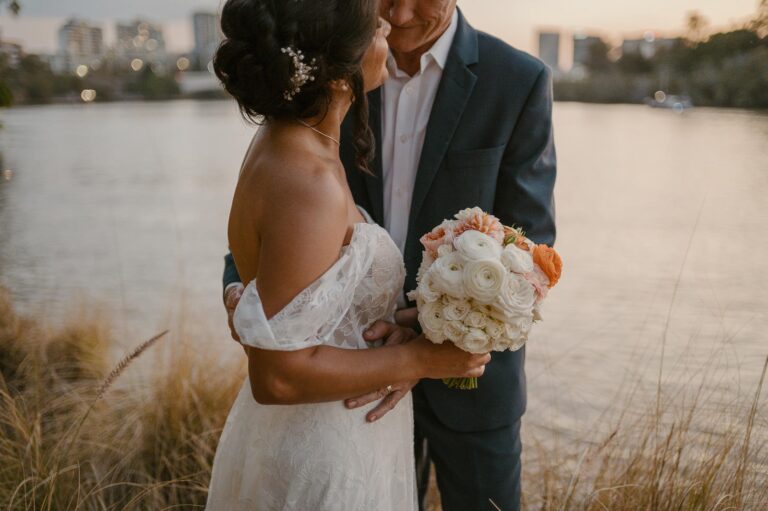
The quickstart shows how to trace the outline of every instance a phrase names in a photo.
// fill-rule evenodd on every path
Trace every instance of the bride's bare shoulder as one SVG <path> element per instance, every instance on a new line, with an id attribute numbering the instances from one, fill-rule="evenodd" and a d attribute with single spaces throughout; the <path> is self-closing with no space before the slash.
<path id="1" fill-rule="evenodd" d="M 258 220 L 262 234 L 267 234 L 270 226 L 303 222 L 314 223 L 320 215 L 325 220 L 346 225 L 347 198 L 335 162 L 323 160 L 299 150 L 268 150 L 255 155 L 245 162 L 238 183 L 235 202 L 240 201 Z"/>

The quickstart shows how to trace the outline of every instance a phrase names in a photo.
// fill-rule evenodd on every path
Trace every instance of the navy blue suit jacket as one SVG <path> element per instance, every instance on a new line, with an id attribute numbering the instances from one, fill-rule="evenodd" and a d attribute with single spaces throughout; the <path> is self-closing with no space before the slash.
<path id="1" fill-rule="evenodd" d="M 407 274 L 404 291 L 416 288 L 415 277 L 423 254 L 418 238 L 463 208 L 477 206 L 499 217 L 504 224 L 520 226 L 534 242 L 553 245 L 555 238 L 555 226 L 553 192 L 556 175 L 556 161 L 552 124 L 552 97 L 550 72 L 542 62 L 469 25 L 460 12 L 458 27 L 436 96 L 428 125 L 415 184 L 404 256 Z M 449 389 L 441 381 L 425 380 L 420 383 L 434 412 L 446 426 L 459 431 L 479 431 L 506 426 L 519 419 L 526 407 L 526 390 L 524 366 L 525 353 L 524 349 L 517 352 L 495 353 L 475 391 Z M 357 204 L 365 208 L 379 224 L 383 225 L 384 211 L 381 171 L 381 152 L 377 150 L 371 176 L 356 170 L 349 117 L 342 130 L 341 154 L 350 187 Z M 379 148 L 381 137 L 381 98 L 378 90 L 369 94 L 371 124 Z M 240 280 L 229 256 L 224 278 L 226 284 Z"/>

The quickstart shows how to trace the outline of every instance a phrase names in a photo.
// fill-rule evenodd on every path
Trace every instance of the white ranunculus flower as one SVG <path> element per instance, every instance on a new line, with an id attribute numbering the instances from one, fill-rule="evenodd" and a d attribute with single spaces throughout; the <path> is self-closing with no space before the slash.
<path id="1" fill-rule="evenodd" d="M 508 272 L 498 260 L 481 260 L 468 262 L 464 267 L 463 280 L 464 288 L 469 296 L 482 304 L 488 304 L 495 301 L 506 283 Z"/>
<path id="2" fill-rule="evenodd" d="M 442 257 L 453 252 L 455 250 L 452 244 L 444 244 L 446 245 L 441 245 L 437 250 L 438 257 Z"/>
<path id="3" fill-rule="evenodd" d="M 522 314 L 527 315 L 531 314 L 536 298 L 535 289 L 531 283 L 526 280 L 523 276 L 515 273 L 509 273 L 503 286 L 494 303 L 494 306 L 507 316 L 513 316 Z"/>
<path id="4" fill-rule="evenodd" d="M 429 252 L 423 251 L 421 263 L 417 273 L 417 281 L 421 281 L 424 275 L 434 262 L 435 259 L 431 256 Z"/>
<path id="5" fill-rule="evenodd" d="M 471 208 L 467 208 L 458 212 L 455 216 L 456 220 L 460 222 L 464 221 L 472 217 L 480 215 L 484 213 L 482 209 L 478 207 Z"/>
<path id="6" fill-rule="evenodd" d="M 533 321 L 536 322 L 543 320 L 543 317 L 541 313 L 541 307 L 538 303 L 534 306 L 533 311 Z"/>
<path id="7" fill-rule="evenodd" d="M 488 353 L 490 351 L 489 342 L 490 340 L 487 334 L 482 330 L 475 328 L 470 328 L 468 332 L 464 336 L 458 346 L 462 349 L 471 353 L 480 354 Z"/>
<path id="8" fill-rule="evenodd" d="M 520 274 L 526 274 L 534 270 L 534 264 L 531 252 L 528 252 L 519 248 L 513 244 L 505 246 L 501 255 L 501 261 L 508 270 Z"/>
<path id="9" fill-rule="evenodd" d="M 437 259 L 430 269 L 428 273 L 431 277 L 435 289 L 443 293 L 459 298 L 464 298 L 466 295 L 463 285 L 463 276 L 465 261 L 463 257 L 457 252 L 451 252 Z"/>
<path id="10" fill-rule="evenodd" d="M 520 341 L 525 342 L 532 327 L 533 321 L 532 315 L 520 315 L 510 318 L 504 323 L 505 333 L 505 337 L 513 341 Z"/>
<path id="11" fill-rule="evenodd" d="M 443 334 L 446 338 L 452 342 L 456 343 L 460 343 L 463 339 L 465 335 L 468 331 L 468 328 L 460 321 L 447 321 L 443 328 Z"/>
<path id="12" fill-rule="evenodd" d="M 467 230 L 455 239 L 454 245 L 458 251 L 467 259 L 471 261 L 494 259 L 498 259 L 502 252 L 502 245 L 489 236 L 476 230 Z"/>
<path id="13" fill-rule="evenodd" d="M 517 351 L 523 347 L 526 344 L 527 338 L 510 339 L 508 338 L 499 338 L 494 344 L 494 351 Z"/>
<path id="14" fill-rule="evenodd" d="M 485 330 L 489 337 L 494 340 L 502 337 L 505 333 L 505 328 L 503 323 L 491 318 L 487 318 Z"/>
<path id="15" fill-rule="evenodd" d="M 434 343 L 442 343 L 445 339 L 443 332 L 445 321 L 443 314 L 443 305 L 439 302 L 432 302 L 430 303 L 425 303 L 419 310 L 418 320 L 427 338 Z"/>
<path id="16" fill-rule="evenodd" d="M 462 321 L 469 313 L 472 309 L 471 303 L 468 300 L 450 297 L 445 298 L 444 314 L 446 321 Z"/>
<path id="17" fill-rule="evenodd" d="M 423 277 L 420 282 L 417 289 L 418 296 L 427 303 L 435 302 L 441 298 L 441 292 L 435 288 L 433 280 L 433 275 L 431 271 L 428 271 Z"/>
<path id="18" fill-rule="evenodd" d="M 464 320 L 464 322 L 468 327 L 480 329 L 486 328 L 485 327 L 488 319 L 486 315 L 483 311 L 475 309 L 470 312 L 469 313 Z"/>

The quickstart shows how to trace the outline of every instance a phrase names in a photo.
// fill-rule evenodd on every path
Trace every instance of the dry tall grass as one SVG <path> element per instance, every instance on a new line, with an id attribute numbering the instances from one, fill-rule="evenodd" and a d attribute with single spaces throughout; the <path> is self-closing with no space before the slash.
<path id="1" fill-rule="evenodd" d="M 242 365 L 228 371 L 171 336 L 159 342 L 147 375 L 126 374 L 137 370 L 122 363 L 120 371 L 110 376 L 112 339 L 99 321 L 81 321 L 52 332 L 15 313 L 7 296 L 0 292 L 0 510 L 26 511 L 202 509 L 215 447 L 228 410 L 244 377 Z M 603 437 L 592 438 L 582 450 L 554 448 L 550 439 L 525 439 L 524 508 L 528 510 L 711 511 L 768 509 L 768 478 L 763 447 L 765 438 L 753 434 L 758 414 L 759 392 L 756 388 L 755 397 L 732 413 L 727 410 L 715 413 L 700 398 L 683 407 L 672 401 L 632 419 L 625 419 Z M 106 378 L 111 386 L 100 400 Z"/>

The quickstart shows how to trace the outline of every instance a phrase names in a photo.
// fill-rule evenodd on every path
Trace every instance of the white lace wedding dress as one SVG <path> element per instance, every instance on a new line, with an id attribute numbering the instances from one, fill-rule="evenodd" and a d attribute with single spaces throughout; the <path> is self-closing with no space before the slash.
<path id="1" fill-rule="evenodd" d="M 408 511 L 417 509 L 413 449 L 413 414 L 410 394 L 395 409 L 373 424 L 365 422 L 366 407 L 348 411 L 341 402 L 284 406 L 262 406 L 253 399 L 247 378 L 229 414 L 215 457 L 207 511 L 251 511 L 274 510 L 319 511 Z M 373 223 L 362 223 L 355 226 L 350 243 L 342 249 L 339 261 L 270 320 L 266 319 L 254 282 L 249 283 L 235 313 L 235 327 L 244 344 L 270 350 L 298 350 L 312 346 L 325 345 L 346 349 L 371 349 L 362 338 L 363 330 L 378 319 L 392 320 L 398 294 L 402 290 L 404 275 L 403 261 L 398 249 L 385 230 Z"/>

